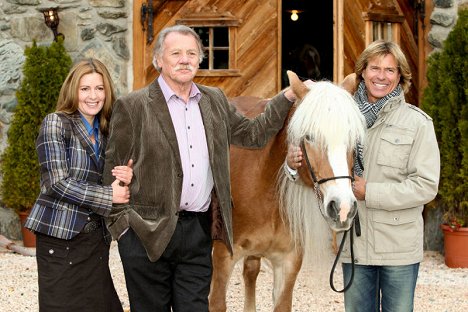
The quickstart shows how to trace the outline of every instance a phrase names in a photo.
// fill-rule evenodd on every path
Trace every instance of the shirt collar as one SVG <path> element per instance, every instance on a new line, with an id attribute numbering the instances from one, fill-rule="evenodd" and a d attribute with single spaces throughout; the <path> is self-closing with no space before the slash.
<path id="1" fill-rule="evenodd" d="M 159 75 L 158 80 L 158 82 L 161 88 L 163 95 L 165 98 L 166 102 L 170 102 L 169 101 L 173 96 L 178 97 L 176 94 L 165 81 L 162 75 Z M 201 93 L 196 84 L 192 82 L 189 98 L 195 98 L 198 102 L 201 97 Z"/>
<path id="2" fill-rule="evenodd" d="M 91 126 L 85 117 L 80 113 L 81 120 L 82 120 L 88 134 L 90 136 L 94 133 L 96 133 L 96 137 L 99 132 L 99 118 L 95 117 L 93 122 L 93 126 Z"/>

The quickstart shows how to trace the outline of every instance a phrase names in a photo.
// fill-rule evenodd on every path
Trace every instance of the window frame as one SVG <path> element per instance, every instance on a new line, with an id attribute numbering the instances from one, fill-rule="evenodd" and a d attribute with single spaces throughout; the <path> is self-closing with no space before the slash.
<path id="1" fill-rule="evenodd" d="M 199 69 L 197 72 L 196 77 L 222 77 L 239 76 L 241 75 L 240 71 L 237 67 L 237 32 L 240 21 L 229 13 L 228 14 L 212 15 L 201 15 L 187 16 L 176 21 L 176 24 L 180 24 L 188 26 L 188 27 L 209 28 L 209 32 L 213 32 L 213 28 L 218 27 L 228 27 L 228 47 L 229 51 L 228 56 L 229 60 L 228 65 L 228 69 Z M 211 42 L 208 47 L 204 47 L 208 50 L 205 56 L 212 65 L 208 67 L 212 67 L 213 47 Z M 210 34 L 210 42 L 213 38 Z"/>

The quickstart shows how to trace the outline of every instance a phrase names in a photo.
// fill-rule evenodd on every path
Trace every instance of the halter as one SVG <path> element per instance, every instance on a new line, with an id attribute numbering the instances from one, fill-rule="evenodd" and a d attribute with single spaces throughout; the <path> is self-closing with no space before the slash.
<path id="1" fill-rule="evenodd" d="M 355 180 L 353 176 L 336 176 L 325 178 L 318 180 L 310 163 L 305 146 L 304 139 L 305 138 L 301 139 L 301 148 L 305 156 L 306 163 L 309 171 L 313 180 L 316 191 L 317 191 L 319 185 L 332 180 L 345 179 L 350 179 L 352 183 Z M 317 196 L 320 198 L 321 200 L 321 196 Z"/>
<path id="2" fill-rule="evenodd" d="M 334 292 L 342 293 L 349 289 L 353 281 L 355 268 L 354 266 L 353 233 L 353 229 L 356 223 L 356 228 L 357 236 L 360 236 L 360 225 L 359 220 L 358 213 L 356 213 L 353 224 L 349 230 L 345 231 L 342 238 L 339 249 L 332 267 L 330 274 L 329 280 L 330 286 Z M 352 270 L 350 279 L 347 285 L 346 284 L 342 290 L 337 290 L 334 285 L 333 278 L 336 266 L 344 246 L 344 245 L 348 231 L 350 231 L 350 247 Z M 353 184 L 355 180 L 353 176 L 336 176 L 325 178 L 318 180 L 310 163 L 305 147 L 304 138 L 302 138 L 300 143 L 302 151 L 304 154 L 307 166 L 312 178 L 314 185 L 314 190 L 316 195 L 319 208 L 323 215 L 323 201 L 322 194 L 319 187 L 321 183 L 322 184 L 332 180 L 345 179 L 350 179 Z M 359 160 L 359 165 L 363 167 L 360 161 Z"/>

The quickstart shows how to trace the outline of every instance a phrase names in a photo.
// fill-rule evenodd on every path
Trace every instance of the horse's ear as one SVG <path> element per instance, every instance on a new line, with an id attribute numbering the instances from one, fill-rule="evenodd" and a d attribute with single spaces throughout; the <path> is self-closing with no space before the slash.
<path id="1" fill-rule="evenodd" d="M 352 74 L 347 75 L 341 83 L 341 86 L 347 91 L 352 94 L 354 94 L 357 88 L 356 83 L 356 74 L 354 73 L 350 73 Z"/>
<path id="2" fill-rule="evenodd" d="M 288 70 L 287 73 L 289 80 L 290 85 L 293 91 L 296 95 L 298 99 L 298 100 L 302 100 L 309 91 L 309 89 L 299 78 L 296 73 L 293 72 Z"/>

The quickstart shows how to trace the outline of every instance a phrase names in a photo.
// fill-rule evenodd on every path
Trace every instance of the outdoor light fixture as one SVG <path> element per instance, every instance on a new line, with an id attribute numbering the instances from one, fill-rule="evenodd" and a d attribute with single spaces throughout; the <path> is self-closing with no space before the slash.
<path id="1" fill-rule="evenodd" d="M 299 19 L 299 13 L 300 13 L 304 12 L 300 10 L 290 10 L 287 12 L 291 13 L 291 17 L 290 15 L 291 20 L 295 22 L 296 21 Z"/>
<path id="2" fill-rule="evenodd" d="M 46 8 L 48 9 L 43 9 L 42 12 L 44 14 L 45 24 L 53 31 L 54 37 L 54 41 L 57 41 L 57 37 L 60 36 L 64 39 L 64 35 L 62 33 L 58 33 L 57 30 L 59 24 L 59 20 L 60 20 L 58 15 L 57 8 Z"/>

